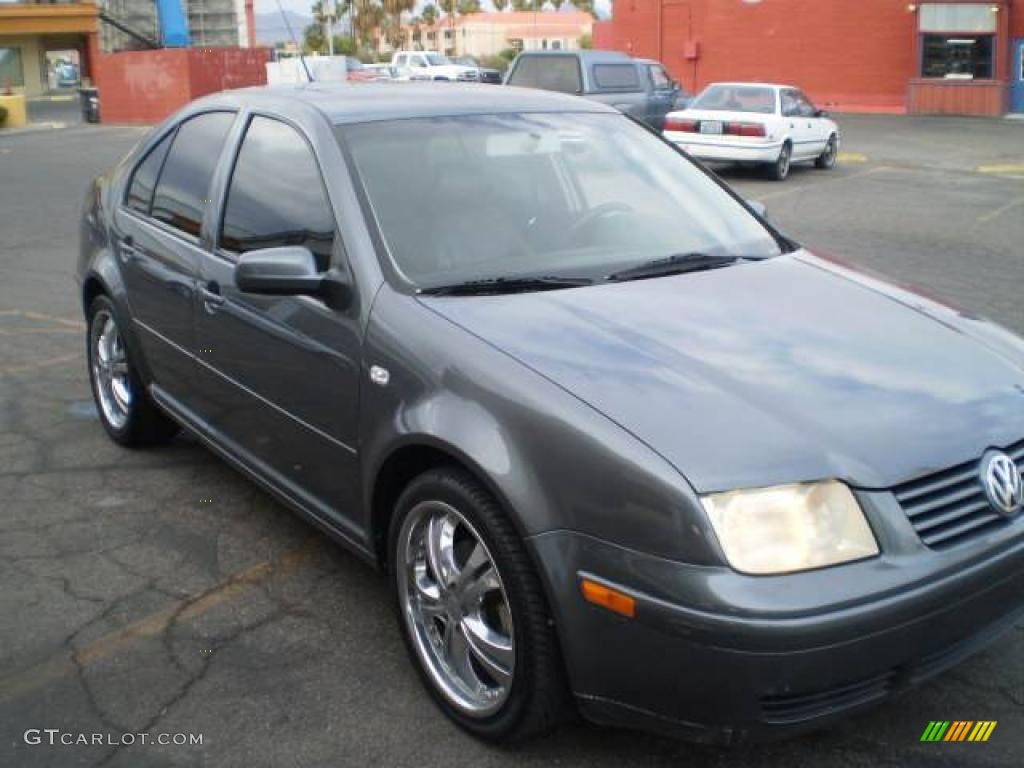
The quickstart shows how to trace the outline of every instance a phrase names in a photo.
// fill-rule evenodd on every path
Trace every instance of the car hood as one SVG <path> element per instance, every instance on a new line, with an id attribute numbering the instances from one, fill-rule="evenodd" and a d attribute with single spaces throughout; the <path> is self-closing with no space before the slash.
<path id="1" fill-rule="evenodd" d="M 565 290 L 480 297 L 423 297 L 425 305 L 539 373 L 620 425 L 674 465 L 699 493 L 836 477 L 860 488 L 882 488 L 978 457 L 990 446 L 1006 446 L 1024 437 L 1024 343 L 995 325 L 802 252 L 707 272 Z"/>

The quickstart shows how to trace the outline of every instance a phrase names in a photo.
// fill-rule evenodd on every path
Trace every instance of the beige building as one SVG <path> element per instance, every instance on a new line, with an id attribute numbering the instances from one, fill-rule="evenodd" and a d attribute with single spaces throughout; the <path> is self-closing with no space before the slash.
<path id="1" fill-rule="evenodd" d="M 403 24 L 405 39 L 403 49 L 437 50 L 451 56 L 470 55 L 476 57 L 496 55 L 505 49 L 526 50 L 573 50 L 579 47 L 579 38 L 592 32 L 593 18 L 588 12 L 485 12 L 454 18 L 445 18 L 433 26 Z M 381 51 L 391 50 L 386 42 L 381 40 Z"/>

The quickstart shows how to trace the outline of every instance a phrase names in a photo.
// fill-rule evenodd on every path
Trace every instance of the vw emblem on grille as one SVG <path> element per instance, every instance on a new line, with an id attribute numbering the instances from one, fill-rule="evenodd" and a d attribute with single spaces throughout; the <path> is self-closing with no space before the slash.
<path id="1" fill-rule="evenodd" d="M 1012 516 L 1019 512 L 1024 504 L 1024 483 L 1020 470 L 1012 459 L 1001 451 L 991 451 L 983 458 L 981 466 L 981 481 L 989 502 L 995 510 L 1006 516 Z"/>

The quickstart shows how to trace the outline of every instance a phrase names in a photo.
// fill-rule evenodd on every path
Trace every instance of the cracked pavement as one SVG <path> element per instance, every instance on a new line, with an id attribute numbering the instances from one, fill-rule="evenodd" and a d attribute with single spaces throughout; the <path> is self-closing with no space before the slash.
<path id="1" fill-rule="evenodd" d="M 768 746 L 723 750 L 575 723 L 517 750 L 495 750 L 462 734 L 434 708 L 405 656 L 381 578 L 187 437 L 155 450 L 129 452 L 109 442 L 93 411 L 84 362 L 83 324 L 72 279 L 80 203 L 90 177 L 114 164 L 142 134 L 137 129 L 85 127 L 0 139 L 0 672 L 0 766 L 264 766 L 431 765 L 742 766 L 1017 765 L 1024 745 L 1024 623 L 943 678 L 824 732 Z M 984 314 L 1024 334 L 1024 206 L 1024 180 L 969 172 L 989 157 L 976 146 L 959 168 L 954 155 L 930 165 L 919 147 L 963 145 L 982 124 L 993 160 L 1005 160 L 1007 147 L 1024 146 L 1024 126 L 965 120 L 915 124 L 917 143 L 891 118 L 856 118 L 845 131 L 846 150 L 864 153 L 869 161 L 826 174 L 798 167 L 787 184 L 772 184 L 742 170 L 723 173 L 746 197 L 765 200 L 777 224 L 796 237 Z M 202 733 L 202 745 L 26 745 L 22 734 L 29 728 L 56 728 L 68 733 Z M 987 744 L 923 745 L 918 740 L 929 720 L 998 720 Z M 887 130 L 907 144 L 886 145 Z M 889 154 L 875 164 L 877 146 L 887 146 Z"/>

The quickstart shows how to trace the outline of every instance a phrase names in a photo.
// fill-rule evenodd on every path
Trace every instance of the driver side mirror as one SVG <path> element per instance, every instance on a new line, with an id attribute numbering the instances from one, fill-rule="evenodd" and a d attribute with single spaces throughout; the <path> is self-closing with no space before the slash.
<path id="1" fill-rule="evenodd" d="M 318 272 L 315 258 L 310 250 L 303 246 L 285 246 L 251 251 L 241 255 L 234 269 L 235 283 L 239 290 L 246 293 L 269 295 L 306 295 L 320 297 L 333 308 L 342 309 L 350 304 L 352 297 L 351 284 L 338 270 Z"/>
<path id="2" fill-rule="evenodd" d="M 766 221 L 770 221 L 768 214 L 767 208 L 763 202 L 754 200 L 745 200 L 747 206 L 757 214 L 761 218 Z"/>

